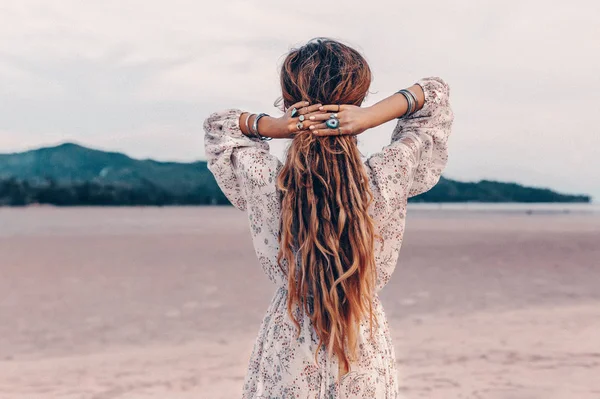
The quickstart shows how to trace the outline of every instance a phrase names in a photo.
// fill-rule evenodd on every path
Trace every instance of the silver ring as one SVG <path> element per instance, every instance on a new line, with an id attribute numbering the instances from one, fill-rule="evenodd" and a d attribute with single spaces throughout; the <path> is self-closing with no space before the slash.
<path id="1" fill-rule="evenodd" d="M 336 130 L 338 130 L 338 134 L 341 136 L 342 135 L 341 128 L 337 127 L 339 128 Z"/>
<path id="2" fill-rule="evenodd" d="M 299 117 L 299 121 L 302 122 L 305 120 L 305 116 L 304 115 L 300 115 Z"/>
<path id="3" fill-rule="evenodd" d="M 333 119 L 337 119 L 338 117 L 337 113 L 332 113 L 331 115 L 330 113 L 330 118 Z"/>
<path id="4" fill-rule="evenodd" d="M 297 115 L 298 111 L 296 108 L 293 108 L 291 111 L 291 117 L 295 117 Z"/>
<path id="5" fill-rule="evenodd" d="M 296 126 L 298 130 L 302 130 L 303 126 L 303 123 L 302 122 L 298 122 L 296 125 Z"/>

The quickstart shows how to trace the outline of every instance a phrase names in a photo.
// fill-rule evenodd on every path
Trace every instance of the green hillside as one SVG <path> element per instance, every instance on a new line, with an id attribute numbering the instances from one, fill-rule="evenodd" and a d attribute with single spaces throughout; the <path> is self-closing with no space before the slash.
<path id="1" fill-rule="evenodd" d="M 47 203 L 62 205 L 159 205 L 182 204 L 228 204 L 227 200 L 222 193 L 204 161 L 190 163 L 162 162 L 151 160 L 137 160 L 120 153 L 103 151 L 86 148 L 75 144 L 67 143 L 55 147 L 43 148 L 15 154 L 0 154 L 0 204 L 12 204 Z"/>
<path id="2" fill-rule="evenodd" d="M 57 146 L 10 154 L 0 154 L 0 205 L 23 205 L 39 203 L 67 206 L 72 205 L 180 205 L 229 204 L 204 161 L 189 163 L 165 162 L 133 159 L 121 153 L 100 151 L 69 143 Z M 443 178 L 432 190 L 410 200 L 420 202 L 590 202 L 590 196 L 561 194 L 548 189 L 531 188 L 512 183 L 485 181 L 475 183 L 461 182 Z"/>
<path id="3" fill-rule="evenodd" d="M 414 202 L 486 202 L 490 203 L 505 202 L 539 203 L 558 202 L 591 202 L 591 197 L 584 195 L 571 195 L 558 193 L 549 189 L 528 187 L 514 183 L 507 183 L 484 180 L 477 182 L 463 182 L 447 179 L 442 177 L 436 186 L 429 191 L 411 199 Z"/>

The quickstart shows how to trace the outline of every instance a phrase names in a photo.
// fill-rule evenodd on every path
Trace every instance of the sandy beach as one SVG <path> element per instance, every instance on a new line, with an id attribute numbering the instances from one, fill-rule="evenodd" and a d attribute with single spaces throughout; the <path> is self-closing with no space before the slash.
<path id="1" fill-rule="evenodd" d="M 182 208 L 65 208 L 0 209 L 0 399 L 72 398 L 77 399 L 239 399 L 249 353 L 274 288 L 261 271 L 252 248 L 245 214 L 229 207 Z M 409 211 L 405 240 L 394 278 L 380 295 L 394 336 L 403 397 L 437 399 L 469 398 L 504 399 L 600 399 L 600 214 L 577 213 L 471 212 L 419 209 Z"/>

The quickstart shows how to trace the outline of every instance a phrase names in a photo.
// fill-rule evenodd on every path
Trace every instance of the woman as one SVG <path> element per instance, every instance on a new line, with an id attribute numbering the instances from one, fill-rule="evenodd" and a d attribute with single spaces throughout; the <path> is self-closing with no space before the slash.
<path id="1" fill-rule="evenodd" d="M 448 102 L 449 88 L 440 78 L 428 78 L 369 107 L 360 107 L 370 87 L 371 75 L 367 62 L 358 52 L 336 41 L 320 38 L 288 53 L 281 70 L 281 84 L 285 114 L 279 118 L 252 114 L 233 109 L 213 114 L 205 121 L 205 141 L 208 165 L 228 199 L 239 209 L 247 211 L 256 254 L 265 272 L 277 289 L 260 329 L 249 364 L 242 398 L 397 398 L 398 388 L 394 350 L 385 315 L 377 294 L 388 282 L 396 264 L 403 236 L 407 198 L 425 192 L 436 184 L 447 161 L 447 141 L 454 118 Z M 399 117 L 389 145 L 367 159 L 362 159 L 356 145 L 358 134 Z M 274 138 L 292 138 L 284 165 L 269 152 L 267 141 Z"/>

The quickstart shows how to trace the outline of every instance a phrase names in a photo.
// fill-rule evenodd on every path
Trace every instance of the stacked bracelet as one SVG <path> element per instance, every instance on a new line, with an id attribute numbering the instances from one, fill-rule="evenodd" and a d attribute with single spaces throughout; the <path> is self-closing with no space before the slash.
<path id="1" fill-rule="evenodd" d="M 414 108 L 411 114 L 415 112 L 416 112 L 418 105 L 418 101 L 416 96 L 412 91 L 408 90 L 406 90 L 410 95 L 413 98 L 414 102 Z"/>
<path id="2" fill-rule="evenodd" d="M 402 94 L 405 98 L 407 100 L 408 106 L 406 111 L 402 116 L 398 117 L 398 119 L 405 118 L 409 116 L 415 112 L 418 104 L 418 102 L 415 94 L 410 91 L 406 89 L 402 89 L 397 92 L 398 94 Z"/>
<path id="3" fill-rule="evenodd" d="M 261 113 L 256 116 L 256 117 L 253 124 L 253 132 L 256 136 L 258 138 L 263 141 L 268 141 L 272 139 L 271 137 L 262 136 L 258 130 L 258 123 L 261 118 L 265 116 L 269 116 L 269 115 L 265 113 Z"/>
<path id="4" fill-rule="evenodd" d="M 259 133 L 258 128 L 258 121 L 263 117 L 268 115 L 264 113 L 260 113 L 256 117 L 251 127 L 249 122 L 251 117 L 255 115 L 256 114 L 248 114 L 248 115 L 245 122 L 246 130 L 248 131 L 249 135 L 249 136 L 257 138 L 263 141 L 267 141 L 273 139 L 270 137 L 263 136 Z"/>

